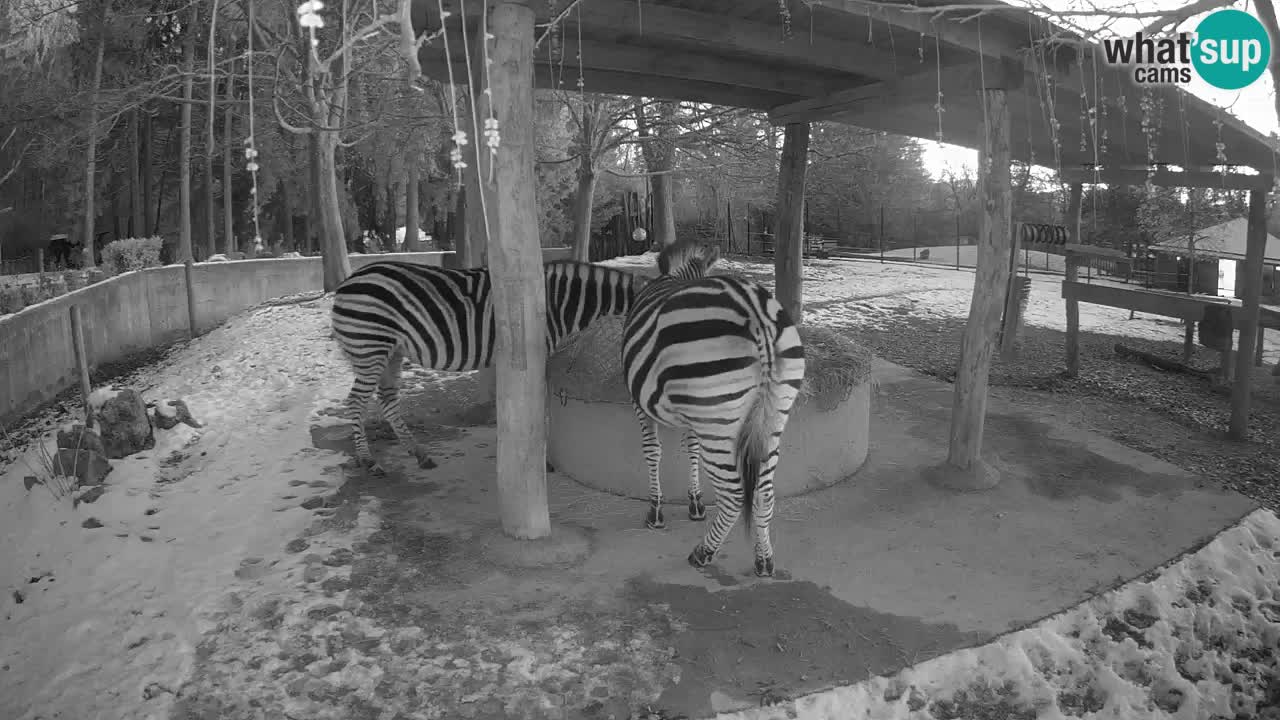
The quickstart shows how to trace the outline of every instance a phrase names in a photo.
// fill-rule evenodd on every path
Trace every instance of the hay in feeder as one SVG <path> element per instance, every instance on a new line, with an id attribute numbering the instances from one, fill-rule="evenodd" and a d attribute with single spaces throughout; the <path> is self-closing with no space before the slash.
<path id="1" fill-rule="evenodd" d="M 586 330 L 566 340 L 548 361 L 548 375 L 553 399 L 574 399 L 587 402 L 606 402 L 631 405 L 631 398 L 625 384 L 621 360 L 623 317 L 608 317 L 597 320 Z M 805 378 L 798 401 L 802 404 L 813 400 L 820 409 L 830 409 L 847 399 L 854 388 L 866 382 L 871 375 L 872 355 L 868 350 L 832 329 L 805 325 L 799 328 L 807 360 Z"/>

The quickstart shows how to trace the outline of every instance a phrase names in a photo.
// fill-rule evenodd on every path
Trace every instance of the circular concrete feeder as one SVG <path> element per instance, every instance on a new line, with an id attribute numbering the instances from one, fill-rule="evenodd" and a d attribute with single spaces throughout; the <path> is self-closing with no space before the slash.
<path id="1" fill-rule="evenodd" d="M 548 361 L 548 457 L 557 470 L 585 486 L 633 498 L 647 500 L 648 482 L 640 426 L 624 383 L 620 359 L 622 318 L 604 318 L 569 342 Z M 777 497 L 786 498 L 833 485 L 855 474 L 867 457 L 870 412 L 871 354 L 825 328 L 802 327 L 801 333 L 806 349 L 806 380 L 784 433 L 775 486 Z M 689 462 L 679 430 L 659 427 L 664 450 L 660 468 L 664 495 L 670 503 L 683 504 L 688 485 Z M 714 503 L 714 493 L 704 476 L 703 492 L 707 503 Z"/>

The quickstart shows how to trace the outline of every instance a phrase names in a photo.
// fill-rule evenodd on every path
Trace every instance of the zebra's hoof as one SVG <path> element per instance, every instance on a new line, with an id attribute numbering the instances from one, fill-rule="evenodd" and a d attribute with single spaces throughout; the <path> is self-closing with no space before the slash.
<path id="1" fill-rule="evenodd" d="M 757 557 L 755 560 L 755 574 L 760 577 L 772 577 L 774 574 L 774 562 L 772 557 Z"/>
<path id="2" fill-rule="evenodd" d="M 412 452 L 417 461 L 418 467 L 424 469 L 433 469 L 437 467 L 437 463 L 430 457 L 428 451 L 422 448 L 415 448 Z"/>
<path id="3" fill-rule="evenodd" d="M 661 529 L 665 528 L 665 520 L 663 514 L 661 504 L 651 504 L 650 508 L 647 515 L 645 524 L 648 529 Z"/>
<path id="4" fill-rule="evenodd" d="M 690 565 L 696 568 L 701 568 L 710 564 L 714 557 L 714 553 L 703 545 L 699 544 L 691 553 L 688 557 L 688 561 Z"/>
<path id="5" fill-rule="evenodd" d="M 690 520 L 695 521 L 701 521 L 706 519 L 706 509 L 702 499 L 701 494 L 693 494 L 691 493 L 689 497 L 689 505 L 688 512 Z"/>

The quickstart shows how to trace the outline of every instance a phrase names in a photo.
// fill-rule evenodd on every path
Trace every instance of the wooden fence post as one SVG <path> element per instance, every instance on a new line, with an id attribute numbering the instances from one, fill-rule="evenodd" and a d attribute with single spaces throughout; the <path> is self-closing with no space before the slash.
<path id="1" fill-rule="evenodd" d="M 1069 377 L 1076 377 L 1079 372 L 1080 361 L 1079 356 L 1079 303 L 1073 296 L 1066 300 L 1065 374 Z M 1066 215 L 1064 219 L 1069 235 L 1068 241 L 1073 244 L 1080 244 L 1080 221 L 1083 187 L 1083 183 L 1071 183 L 1069 191 L 1069 200 Z M 1065 255 L 1065 282 L 1076 282 L 1078 278 L 1078 256 L 1068 251 Z"/>
<path id="2" fill-rule="evenodd" d="M 1265 191 L 1251 189 L 1247 231 L 1247 242 L 1245 259 L 1243 267 L 1239 349 L 1235 354 L 1236 370 L 1231 396 L 1231 416 L 1229 424 L 1229 435 L 1233 440 L 1247 441 L 1254 348 L 1259 333 L 1260 301 L 1265 250 L 1268 235 L 1266 227 L 1267 212 Z"/>
<path id="3" fill-rule="evenodd" d="M 89 361 L 87 355 L 82 318 L 79 305 L 73 303 L 70 307 L 70 319 L 73 348 L 79 372 L 81 390 L 85 414 L 85 428 L 92 428 L 94 424 L 93 414 L 90 402 L 91 387 L 89 369 Z"/>
<path id="4" fill-rule="evenodd" d="M 192 338 L 196 337 L 198 332 L 197 319 L 196 303 L 193 279 L 193 262 L 189 255 L 184 264 L 184 278 L 186 289 L 186 294 L 188 307 L 189 327 L 189 333 Z"/>

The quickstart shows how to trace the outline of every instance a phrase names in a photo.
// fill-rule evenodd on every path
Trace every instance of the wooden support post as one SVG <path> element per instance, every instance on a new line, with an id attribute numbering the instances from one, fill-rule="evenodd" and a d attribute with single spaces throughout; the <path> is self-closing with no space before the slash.
<path id="1" fill-rule="evenodd" d="M 42 276 L 45 272 L 44 250 L 41 248 L 37 250 L 38 271 Z"/>
<path id="2" fill-rule="evenodd" d="M 785 127 L 777 191 L 774 262 L 775 266 L 775 293 L 779 302 L 791 316 L 798 326 L 802 320 L 803 228 L 805 204 L 804 199 L 808 151 L 811 127 L 806 123 L 788 123 Z"/>
<path id="3" fill-rule="evenodd" d="M 188 309 L 189 329 L 189 333 L 192 338 L 196 337 L 198 332 L 196 302 L 193 278 L 193 261 L 189 254 L 184 263 L 184 280 L 185 284 Z"/>
<path id="4" fill-rule="evenodd" d="M 536 200 L 533 76 L 534 11 L 525 1 L 500 0 L 493 6 L 488 28 L 495 38 L 488 42 L 490 93 L 478 96 L 477 110 L 487 115 L 490 102 L 500 125 L 501 143 L 495 158 L 483 151 L 475 185 L 480 194 L 468 197 L 468 205 L 483 203 L 490 217 L 487 254 L 492 276 L 496 331 L 495 368 L 497 385 L 497 477 L 499 508 L 503 531 L 516 539 L 536 539 L 550 535 L 550 525 L 546 485 L 546 430 L 545 415 L 546 319 L 544 279 Z M 483 144 L 481 137 L 472 142 Z"/>
<path id="5" fill-rule="evenodd" d="M 1076 377 L 1079 373 L 1079 304 L 1074 298 L 1067 298 L 1066 305 L 1065 374 L 1069 377 Z M 1069 243 L 1080 244 L 1080 224 L 1083 184 L 1077 182 L 1070 185 L 1067 211 L 1064 219 L 1069 235 Z M 1069 252 L 1066 256 L 1065 271 L 1065 282 L 1075 282 L 1078 278 L 1078 261 L 1076 256 Z"/>
<path id="6" fill-rule="evenodd" d="M 1267 211 L 1265 190 L 1251 190 L 1249 196 L 1250 202 L 1248 218 L 1246 254 L 1242 269 L 1244 274 L 1241 285 L 1242 291 L 1239 350 L 1236 354 L 1236 372 L 1231 395 L 1231 416 L 1229 424 L 1229 434 L 1232 439 L 1243 441 L 1248 439 L 1248 428 L 1253 360 L 1252 354 L 1259 332 L 1260 302 L 1265 249 L 1268 234 L 1266 229 Z"/>
<path id="7" fill-rule="evenodd" d="M 1265 334 L 1265 328 L 1258 326 L 1254 357 L 1254 363 L 1255 367 L 1259 367 L 1263 366 L 1263 358 Z"/>
<path id="8" fill-rule="evenodd" d="M 94 428 L 94 419 L 90 401 L 91 389 L 89 366 L 84 335 L 82 316 L 78 305 L 72 304 L 70 308 L 70 320 L 74 353 L 78 369 L 83 403 L 85 411 L 85 428 Z"/>
<path id="9" fill-rule="evenodd" d="M 1010 271 L 1009 262 L 1011 243 L 1012 210 L 1010 116 L 1005 89 L 984 89 L 987 122 L 979 160 L 979 204 L 983 211 L 980 220 L 975 279 L 970 313 L 963 338 L 954 389 L 954 399 L 947 464 L 952 471 L 947 484 L 962 489 L 985 489 L 995 485 L 999 478 L 980 462 L 980 455 L 988 393 L 989 371 L 1001 318 L 1002 302 Z"/>

